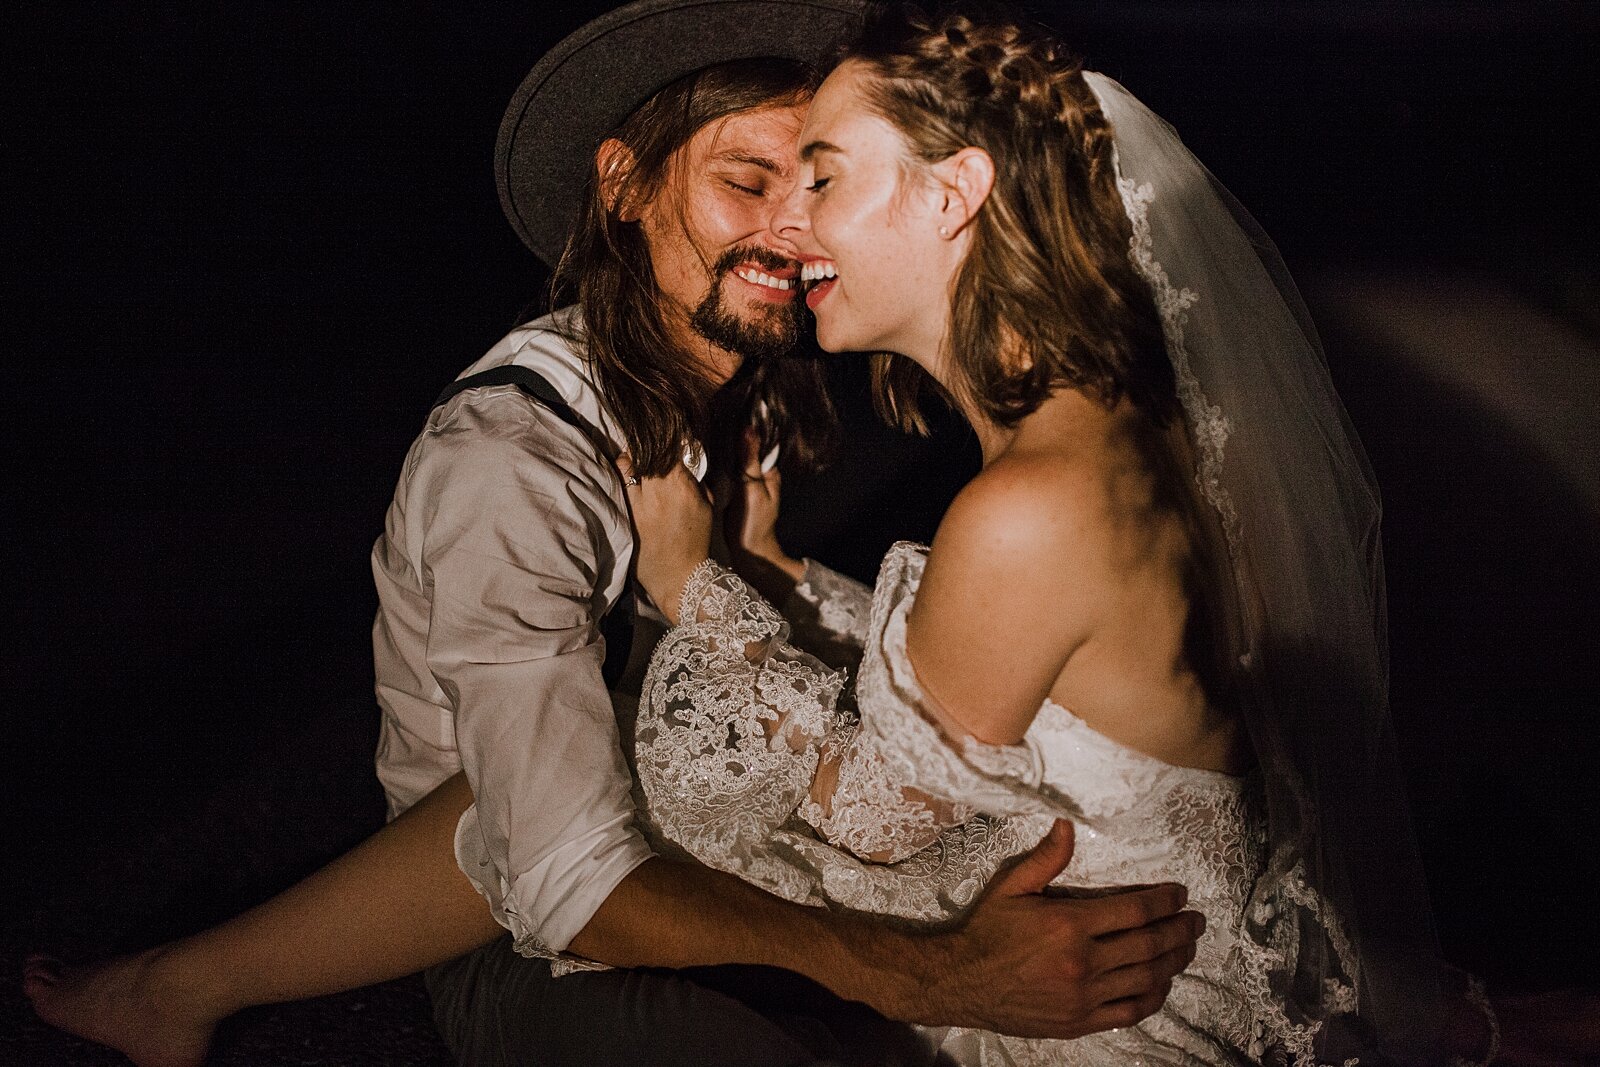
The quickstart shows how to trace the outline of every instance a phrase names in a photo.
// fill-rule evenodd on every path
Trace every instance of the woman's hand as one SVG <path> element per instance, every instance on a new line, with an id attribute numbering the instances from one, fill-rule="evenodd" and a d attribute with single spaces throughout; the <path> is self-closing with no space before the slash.
<path id="1" fill-rule="evenodd" d="M 776 466 L 763 471 L 758 438 L 752 430 L 745 435 L 745 462 L 740 483 L 731 494 L 723 518 L 723 530 L 734 570 L 772 603 L 780 604 L 804 574 L 804 562 L 786 554 L 779 543 L 776 532 L 781 494 L 781 476 Z"/>
<path id="2" fill-rule="evenodd" d="M 656 606 L 676 625 L 682 590 L 692 570 L 709 557 L 712 511 L 709 498 L 684 465 L 676 463 L 665 477 L 640 479 L 634 476 L 631 458 L 624 453 L 616 462 L 623 479 L 639 541 L 635 562 L 636 577 Z"/>

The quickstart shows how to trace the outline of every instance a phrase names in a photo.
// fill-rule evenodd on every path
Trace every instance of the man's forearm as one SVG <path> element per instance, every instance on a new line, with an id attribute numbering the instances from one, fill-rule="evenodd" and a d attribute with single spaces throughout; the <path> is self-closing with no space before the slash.
<path id="1" fill-rule="evenodd" d="M 734 963 L 778 966 L 806 975 L 846 999 L 864 1002 L 890 1017 L 908 1021 L 931 1022 L 938 1011 L 918 974 L 937 973 L 938 936 L 905 931 L 855 916 L 789 903 L 730 876 L 695 864 L 657 858 L 640 865 L 619 884 L 570 946 L 572 952 L 615 966 L 676 968 Z"/>

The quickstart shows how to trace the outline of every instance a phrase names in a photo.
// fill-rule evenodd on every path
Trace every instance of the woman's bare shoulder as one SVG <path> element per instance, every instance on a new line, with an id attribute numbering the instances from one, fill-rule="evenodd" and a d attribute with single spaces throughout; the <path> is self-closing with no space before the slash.
<path id="1" fill-rule="evenodd" d="M 1113 530 L 1113 502 L 1106 478 L 1095 462 L 1058 452 L 1040 452 L 1003 455 L 985 468 L 959 492 L 942 520 L 934 544 L 952 559 L 976 554 L 1007 565 L 1049 571 L 1069 562 L 1087 562 L 1107 550 Z"/>
<path id="2" fill-rule="evenodd" d="M 908 650 L 922 685 L 954 726 L 990 743 L 1011 743 L 1026 730 L 1071 653 L 1098 630 L 1109 604 L 1097 514 L 1103 506 L 1094 473 L 1068 458 L 1030 455 L 998 458 L 961 491 L 947 513 L 934 540 L 907 632 Z"/>

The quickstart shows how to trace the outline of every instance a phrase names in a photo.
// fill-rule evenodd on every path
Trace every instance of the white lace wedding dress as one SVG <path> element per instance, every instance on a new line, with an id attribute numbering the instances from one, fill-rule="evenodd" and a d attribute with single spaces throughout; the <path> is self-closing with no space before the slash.
<path id="1" fill-rule="evenodd" d="M 874 591 L 811 562 L 785 619 L 732 573 L 708 561 L 693 574 L 683 593 L 682 620 L 656 647 L 641 696 L 635 738 L 645 831 L 664 853 L 684 853 L 790 900 L 934 922 L 961 914 L 1004 860 L 1038 843 L 1055 816 L 1072 819 L 1077 829 L 1075 857 L 1056 884 L 1068 892 L 1164 881 L 1183 882 L 1208 924 L 1192 966 L 1175 980 L 1165 1007 L 1139 1025 L 1070 1041 L 1023 1039 L 957 1028 L 926 1032 L 945 1063 L 1031 1065 L 1311 1063 L 1316 1024 L 1291 1020 L 1269 988 L 1267 977 L 1298 949 L 1301 916 L 1312 914 L 1337 938 L 1337 925 L 1296 870 L 1245 908 L 1264 863 L 1263 815 L 1254 780 L 1169 765 L 1101 736 L 1067 709 L 1046 701 L 1020 745 L 947 744 L 920 711 L 921 696 L 905 651 L 905 620 L 922 573 L 925 549 L 903 542 L 890 550 Z M 823 759 L 839 762 L 839 785 L 821 804 L 810 797 L 813 774 Z M 1352 986 L 1330 978 L 1323 1005 L 1336 1011 L 1355 998 Z M 852 647 L 862 659 L 853 692 L 840 665 Z"/>

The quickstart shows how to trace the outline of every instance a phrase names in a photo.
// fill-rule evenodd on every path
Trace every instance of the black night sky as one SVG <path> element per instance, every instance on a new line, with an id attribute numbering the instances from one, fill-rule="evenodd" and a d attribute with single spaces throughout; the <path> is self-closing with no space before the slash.
<path id="1" fill-rule="evenodd" d="M 17 960 L 32 947 L 87 954 L 150 943 L 249 905 L 354 842 L 382 821 L 370 760 L 376 729 L 368 633 L 375 604 L 366 563 L 404 454 L 437 390 L 538 304 L 546 274 L 501 217 L 489 162 L 503 106 L 540 52 L 609 4 L 224 4 L 220 5 L 40 4 L 5 17 L 6 268 L 8 637 L 5 909 L 0 1061 L 108 1064 L 117 1059 L 37 1028 L 15 995 Z M 1600 20 L 1588 3 L 1144 3 L 1034 4 L 1096 68 L 1118 78 L 1170 122 L 1277 240 L 1323 332 L 1331 367 L 1385 491 L 1395 714 L 1447 953 L 1506 987 L 1593 982 L 1595 847 L 1600 585 L 1600 269 L 1596 259 L 1594 71 Z M 959 429 L 910 443 L 871 422 L 859 363 L 833 366 L 852 436 L 832 470 L 788 486 L 789 545 L 869 578 L 890 540 L 926 537 L 974 458 Z M 352 1063 L 397 1026 L 423 1031 L 381 1062 L 436 1062 L 412 1000 L 368 1014 L 340 1046 L 316 1012 L 256 1016 L 243 1027 L 311 1034 L 307 1063 Z"/>

